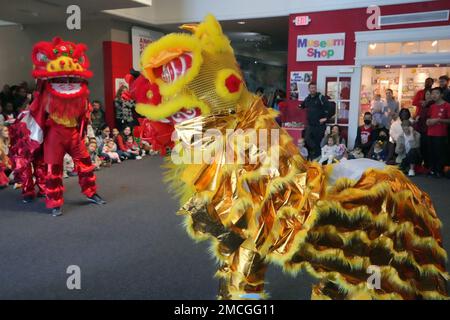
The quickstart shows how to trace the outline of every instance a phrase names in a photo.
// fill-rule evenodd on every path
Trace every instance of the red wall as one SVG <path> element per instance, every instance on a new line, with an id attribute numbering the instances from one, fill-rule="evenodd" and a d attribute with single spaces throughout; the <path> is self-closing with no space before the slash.
<path id="1" fill-rule="evenodd" d="M 124 78 L 127 73 L 129 72 L 132 67 L 132 45 L 129 44 L 111 41 L 105 41 L 103 44 L 104 72 L 104 90 L 105 102 L 104 102 L 106 122 L 111 128 L 115 127 L 114 99 L 116 90 L 115 85 L 115 78 Z"/>
<path id="2" fill-rule="evenodd" d="M 355 50 L 356 46 L 354 33 L 360 31 L 369 31 L 366 25 L 367 19 L 370 15 L 366 13 L 366 8 L 351 9 L 308 13 L 291 14 L 289 18 L 288 59 L 287 90 L 290 91 L 290 71 L 313 71 L 313 80 L 316 80 L 318 66 L 333 65 L 354 65 Z M 296 62 L 296 43 L 298 35 L 336 33 L 345 32 L 346 36 L 344 59 L 339 61 Z M 435 1 L 387 6 L 381 6 L 381 15 L 401 14 L 419 12 L 450 9 L 450 0 L 439 0 Z M 285 117 L 290 120 L 305 121 L 305 111 L 298 110 L 298 101 L 289 101 Z M 449 21 L 444 22 L 440 22 L 409 24 L 382 27 L 381 30 L 405 28 L 428 27 L 442 25 L 448 25 Z M 308 26 L 295 26 L 292 22 L 297 15 L 308 15 L 311 20 Z"/>

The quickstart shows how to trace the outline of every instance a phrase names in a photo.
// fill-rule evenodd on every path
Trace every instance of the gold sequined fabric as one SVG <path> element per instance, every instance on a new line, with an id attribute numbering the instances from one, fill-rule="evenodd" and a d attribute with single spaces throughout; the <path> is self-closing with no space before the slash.
<path id="1" fill-rule="evenodd" d="M 445 263 L 446 256 L 439 230 L 441 225 L 428 195 L 421 191 L 394 167 L 382 170 L 368 169 L 357 182 L 342 177 L 331 186 L 327 181 L 333 166 L 324 167 L 302 159 L 287 133 L 280 129 L 279 145 L 276 149 L 279 156 L 278 166 L 266 171 L 262 162 L 237 164 L 227 163 L 223 152 L 216 152 L 211 163 L 169 165 L 167 180 L 172 182 L 175 189 L 182 190 L 182 198 L 187 199 L 179 213 L 185 217 L 188 232 L 196 240 L 210 240 L 219 263 L 217 275 L 220 279 L 219 299 L 244 299 L 255 296 L 261 298 L 269 296 L 264 291 L 264 276 L 268 263 L 278 264 L 294 275 L 304 270 L 319 280 L 319 284 L 313 286 L 312 299 L 447 299 Z M 275 111 L 266 108 L 260 100 L 255 98 L 248 107 L 235 114 L 227 113 L 198 117 L 177 126 L 178 152 L 187 152 L 196 146 L 208 151 L 217 141 L 202 134 L 212 128 L 224 133 L 229 129 L 279 129 L 274 119 Z M 378 266 L 381 278 L 381 288 L 369 288 L 367 284 L 369 266 Z M 244 147 L 247 161 L 251 153 L 259 152 L 257 144 L 247 143 Z M 276 151 L 273 147 L 263 152 L 267 156 Z M 231 136 L 227 136 L 227 143 L 236 143 Z"/>

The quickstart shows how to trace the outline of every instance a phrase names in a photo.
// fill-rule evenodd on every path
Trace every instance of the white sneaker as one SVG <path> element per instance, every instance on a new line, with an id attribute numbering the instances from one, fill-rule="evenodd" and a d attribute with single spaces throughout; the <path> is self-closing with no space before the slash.
<path id="1" fill-rule="evenodd" d="M 143 158 L 140 156 L 136 156 L 136 160 L 141 160 Z"/>
<path id="2" fill-rule="evenodd" d="M 412 177 L 415 176 L 415 172 L 414 169 L 410 169 L 408 172 L 408 176 Z"/>

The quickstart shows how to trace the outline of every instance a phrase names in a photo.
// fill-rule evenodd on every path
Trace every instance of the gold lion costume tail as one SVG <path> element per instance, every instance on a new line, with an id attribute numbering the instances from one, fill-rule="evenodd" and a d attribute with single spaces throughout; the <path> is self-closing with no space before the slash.
<path id="1" fill-rule="evenodd" d="M 269 262 L 277 264 L 292 275 L 304 270 L 320 280 L 311 293 L 313 299 L 447 299 L 446 285 L 448 276 L 445 270 L 446 255 L 439 230 L 441 225 L 428 195 L 421 191 L 398 170 L 371 160 L 351 160 L 332 165 L 324 166 L 303 160 L 288 134 L 275 123 L 276 112 L 266 107 L 261 100 L 246 89 L 231 47 L 214 17 L 208 16 L 202 24 L 183 26 L 194 34 L 171 34 L 148 46 L 144 52 L 141 61 L 145 77 L 158 88 L 161 98 L 157 104 L 138 104 L 138 111 L 156 122 L 174 113 L 177 119 L 186 113 L 187 109 L 197 110 L 202 115 L 183 119 L 174 124 L 178 139 L 170 159 L 166 162 L 166 180 L 180 199 L 182 207 L 178 213 L 184 217 L 186 229 L 190 236 L 198 241 L 207 240 L 211 241 L 211 252 L 220 264 L 216 275 L 220 280 L 219 299 L 247 299 L 268 297 L 264 290 L 264 277 Z M 197 150 L 211 155 L 208 161 L 192 161 Z M 223 146 L 232 146 L 232 159 L 243 157 L 244 161 L 228 161 L 228 153 Z M 238 143 L 236 132 L 254 134 Z M 212 129 L 220 135 L 214 137 L 206 133 Z M 260 142 L 265 135 L 267 143 L 263 149 Z"/>

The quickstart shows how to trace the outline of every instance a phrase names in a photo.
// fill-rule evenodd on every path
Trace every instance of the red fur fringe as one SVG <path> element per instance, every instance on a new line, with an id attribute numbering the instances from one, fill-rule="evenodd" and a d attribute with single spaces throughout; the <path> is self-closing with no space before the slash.
<path id="1" fill-rule="evenodd" d="M 41 106 L 48 106 L 47 111 L 51 114 L 63 119 L 78 119 L 83 116 L 86 112 L 87 100 L 87 95 L 83 95 L 79 97 L 69 99 L 56 96 L 47 91 L 44 91 L 41 97 Z"/>

